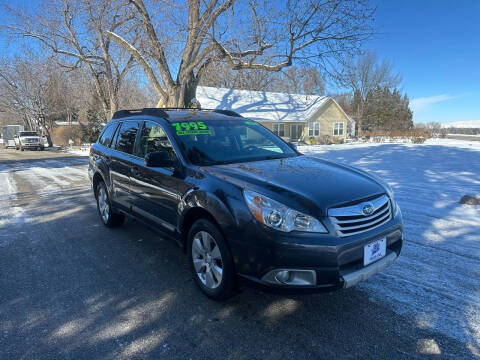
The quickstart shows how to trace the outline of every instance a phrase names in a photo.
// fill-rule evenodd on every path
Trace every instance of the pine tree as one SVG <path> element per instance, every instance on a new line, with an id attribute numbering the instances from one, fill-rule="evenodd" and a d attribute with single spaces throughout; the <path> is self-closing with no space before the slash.
<path id="1" fill-rule="evenodd" d="M 378 87 L 368 93 L 365 100 L 362 130 L 366 131 L 383 130 L 407 130 L 413 128 L 413 123 L 412 119 L 413 115 L 409 107 L 409 101 L 406 94 L 402 96 L 401 92 L 395 88 L 391 90 L 387 87 Z"/>

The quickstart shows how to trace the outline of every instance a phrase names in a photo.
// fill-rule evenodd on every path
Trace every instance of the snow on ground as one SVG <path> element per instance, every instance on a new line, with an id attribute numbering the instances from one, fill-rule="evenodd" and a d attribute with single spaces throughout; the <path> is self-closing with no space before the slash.
<path id="1" fill-rule="evenodd" d="M 45 215 L 42 211 L 47 213 L 50 206 L 49 200 L 56 193 L 64 191 L 72 192 L 79 188 L 83 190 L 88 183 L 87 158 L 73 158 L 66 164 L 64 159 L 53 159 L 33 160 L 29 162 L 21 161 L 5 165 L 0 164 L 0 207 L 0 248 L 7 245 L 13 240 L 12 231 L 23 232 L 25 224 L 35 223 L 37 217 Z M 56 214 L 66 214 L 73 208 L 77 206 L 76 199 L 70 199 L 64 195 L 62 202 L 62 207 Z M 26 192 L 31 192 L 35 198 L 30 201 L 25 201 Z M 23 194 L 23 201 L 19 198 L 18 194 Z M 43 203 L 38 197 L 45 198 Z M 26 184 L 31 185 L 25 189 Z M 33 211 L 37 215 L 32 215 Z"/>
<path id="2" fill-rule="evenodd" d="M 66 151 L 71 154 L 79 156 L 89 156 L 90 148 L 90 146 L 84 146 L 80 147 L 76 147 L 68 148 L 67 149 Z"/>
<path id="3" fill-rule="evenodd" d="M 48 193 L 53 191 L 57 191 L 61 188 L 73 189 L 72 188 L 84 187 L 88 179 L 86 160 L 82 159 L 73 159 L 69 160 L 71 165 L 66 165 L 64 160 L 49 159 L 38 162 L 31 162 L 28 167 L 20 165 L 15 169 L 15 176 L 26 181 L 39 190 L 39 193 Z"/>
<path id="4" fill-rule="evenodd" d="M 375 301 L 388 301 L 398 313 L 414 314 L 418 326 L 436 329 L 449 336 L 471 344 L 478 348 L 480 343 L 480 206 L 463 205 L 458 202 L 464 194 L 480 195 L 480 142 L 446 139 L 432 139 L 421 145 L 407 144 L 370 144 L 363 143 L 323 146 L 298 146 L 302 153 L 354 166 L 378 175 L 391 184 L 403 214 L 405 243 L 402 254 L 395 264 L 384 272 L 373 277 L 359 286 Z"/>
<path id="5" fill-rule="evenodd" d="M 8 225 L 15 224 L 21 221 L 23 212 L 21 207 L 15 206 L 9 206 L 16 198 L 17 191 L 15 182 L 13 178 L 13 174 L 9 171 L 6 166 L 0 165 L 0 204 L 3 204 L 0 207 L 0 247 L 4 242 L 9 241 L 7 232 L 1 231 Z"/>
<path id="6" fill-rule="evenodd" d="M 68 153 L 80 156 L 89 156 L 89 149 L 70 149 L 69 148 Z"/>

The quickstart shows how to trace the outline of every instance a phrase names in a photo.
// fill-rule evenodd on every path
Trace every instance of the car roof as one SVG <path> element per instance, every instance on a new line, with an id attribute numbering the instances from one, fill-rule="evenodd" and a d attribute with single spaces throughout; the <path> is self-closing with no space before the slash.
<path id="1" fill-rule="evenodd" d="M 144 109 L 124 110 L 116 111 L 111 120 L 129 119 L 127 118 L 141 115 L 161 118 L 171 122 L 207 120 L 223 120 L 235 118 L 242 118 L 242 116 L 230 110 L 213 109 L 200 109 L 156 108 L 142 108 Z"/>

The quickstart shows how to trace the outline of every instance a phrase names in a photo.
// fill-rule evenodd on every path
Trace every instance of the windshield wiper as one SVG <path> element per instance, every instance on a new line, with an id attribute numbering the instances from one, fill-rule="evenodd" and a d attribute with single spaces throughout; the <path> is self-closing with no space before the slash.
<path id="1" fill-rule="evenodd" d="M 271 155 L 263 157 L 262 160 L 266 160 L 281 159 L 291 157 L 295 155 L 290 155 L 284 154 L 282 155 Z"/>

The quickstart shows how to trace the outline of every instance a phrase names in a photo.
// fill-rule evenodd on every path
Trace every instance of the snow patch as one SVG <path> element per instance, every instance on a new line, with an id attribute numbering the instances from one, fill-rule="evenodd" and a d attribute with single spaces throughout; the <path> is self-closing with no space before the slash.
<path id="1" fill-rule="evenodd" d="M 17 187 L 12 173 L 8 171 L 6 167 L 0 165 L 0 204 L 2 204 L 0 207 L 0 247 L 7 245 L 12 241 L 11 230 L 13 228 L 17 225 L 23 222 L 23 209 L 15 205 L 14 202 L 17 198 Z"/>
<path id="2" fill-rule="evenodd" d="M 405 241 L 401 256 L 391 267 L 358 286 L 361 290 L 366 292 L 373 301 L 388 302 L 397 313 L 412 315 L 420 328 L 430 328 L 467 343 L 480 344 L 480 206 L 462 205 L 458 200 L 465 194 L 480 195 L 480 142 L 448 139 L 429 139 L 423 144 L 384 144 L 356 143 L 335 145 L 299 146 L 299 151 L 305 154 L 357 167 L 381 177 L 391 185 L 395 192 L 395 198 L 403 212 Z"/>

